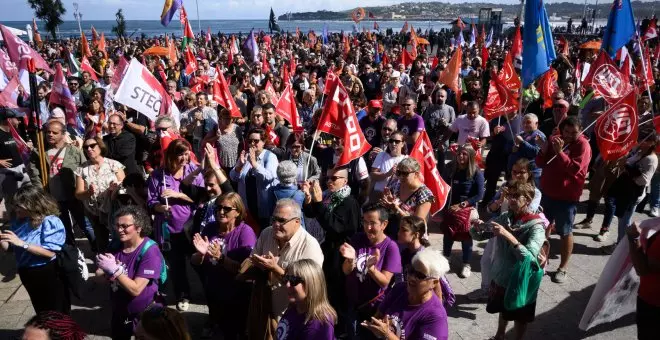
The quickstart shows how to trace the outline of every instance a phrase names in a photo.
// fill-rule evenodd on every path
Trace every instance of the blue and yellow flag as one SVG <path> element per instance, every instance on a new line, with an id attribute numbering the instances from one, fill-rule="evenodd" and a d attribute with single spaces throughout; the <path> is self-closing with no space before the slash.
<path id="1" fill-rule="evenodd" d="M 524 88 L 528 87 L 537 78 L 544 73 L 548 71 L 552 62 L 556 57 L 551 28 L 549 22 L 546 10 L 544 6 L 543 0 L 528 0 L 525 4 L 525 20 L 523 30 L 523 44 L 521 77 Z"/>
<path id="2" fill-rule="evenodd" d="M 635 23 L 631 4 L 629 0 L 614 0 L 608 19 L 608 22 L 604 32 L 602 45 L 601 48 L 607 52 L 611 58 L 615 58 L 616 52 L 623 46 L 628 43 L 635 33 Z"/>
<path id="3" fill-rule="evenodd" d="M 163 9 L 161 16 L 161 24 L 164 26 L 168 26 L 171 21 L 172 18 L 182 5 L 182 0 L 165 0 L 164 6 Z"/>

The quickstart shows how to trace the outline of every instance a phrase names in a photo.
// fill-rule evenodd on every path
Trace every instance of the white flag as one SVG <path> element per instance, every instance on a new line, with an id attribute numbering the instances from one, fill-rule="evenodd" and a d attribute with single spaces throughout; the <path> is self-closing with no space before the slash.
<path id="1" fill-rule="evenodd" d="M 119 86 L 115 94 L 114 100 L 131 108 L 143 114 L 151 120 L 155 121 L 158 115 L 170 115 L 178 126 L 179 122 L 177 117 L 180 117 L 180 112 L 157 79 L 153 76 L 145 66 L 140 63 L 137 59 L 133 58 L 130 63 L 122 81 Z"/>

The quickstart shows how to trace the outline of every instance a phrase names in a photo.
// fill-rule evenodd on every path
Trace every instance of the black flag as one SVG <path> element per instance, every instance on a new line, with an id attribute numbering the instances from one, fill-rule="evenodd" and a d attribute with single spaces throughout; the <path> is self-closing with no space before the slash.
<path id="1" fill-rule="evenodd" d="M 270 11 L 269 28 L 271 35 L 273 31 L 278 32 L 282 31 L 281 30 L 278 24 L 277 19 L 272 9 L 272 7 Z"/>

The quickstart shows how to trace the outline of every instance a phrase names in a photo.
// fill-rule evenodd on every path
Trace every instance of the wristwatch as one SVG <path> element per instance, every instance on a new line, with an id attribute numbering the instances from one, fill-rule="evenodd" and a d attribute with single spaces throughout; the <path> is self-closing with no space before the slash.
<path id="1" fill-rule="evenodd" d="M 29 248 L 29 244 L 27 243 L 23 243 L 22 247 L 25 251 L 26 250 Z"/>

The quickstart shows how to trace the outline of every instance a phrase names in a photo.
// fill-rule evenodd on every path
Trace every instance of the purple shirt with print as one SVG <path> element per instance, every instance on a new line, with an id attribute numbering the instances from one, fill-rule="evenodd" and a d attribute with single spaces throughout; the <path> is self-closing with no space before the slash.
<path id="1" fill-rule="evenodd" d="M 157 245 L 152 245 L 144 254 L 138 264 L 138 257 L 148 238 L 145 238 L 141 244 L 136 249 L 129 253 L 124 253 L 121 249 L 113 254 L 117 261 L 121 263 L 128 278 L 134 280 L 137 278 L 145 278 L 150 280 L 148 284 L 138 296 L 133 297 L 123 288 L 119 284 L 117 280 L 111 282 L 113 310 L 115 314 L 138 314 L 145 310 L 153 301 L 158 289 L 158 280 L 160 276 L 162 263 L 162 255 Z"/>
<path id="2" fill-rule="evenodd" d="M 414 133 L 423 131 L 425 129 L 425 125 L 422 116 L 415 114 L 411 119 L 406 116 L 401 116 L 397 122 L 398 130 L 405 134 L 406 136 L 410 136 Z"/>
<path id="3" fill-rule="evenodd" d="M 348 296 L 349 302 L 355 306 L 359 306 L 374 299 L 370 304 L 374 306 L 383 299 L 383 295 L 376 298 L 379 294 L 385 291 L 385 288 L 381 288 L 368 273 L 368 269 L 366 266 L 367 257 L 378 248 L 380 252 L 380 257 L 376 263 L 375 268 L 380 271 L 387 271 L 395 274 L 401 272 L 401 261 L 399 249 L 396 242 L 387 237 L 379 244 L 372 246 L 369 241 L 365 233 L 362 232 L 355 235 L 350 242 L 356 253 L 356 268 L 346 277 L 346 291 Z"/>
<path id="4" fill-rule="evenodd" d="M 334 325 L 329 322 L 322 322 L 318 320 L 311 320 L 305 324 L 306 315 L 298 313 L 294 304 L 292 304 L 287 309 L 279 321 L 276 333 L 276 340 L 305 340 L 309 339 L 320 340 L 334 340 Z"/>
<path id="5" fill-rule="evenodd" d="M 162 193 L 165 189 L 164 182 L 167 186 L 167 188 L 177 192 L 181 192 L 181 181 L 199 166 L 192 164 L 185 164 L 183 170 L 183 174 L 180 179 L 176 179 L 171 175 L 164 172 L 162 168 L 154 170 L 150 176 L 147 183 L 148 187 L 148 197 L 147 204 L 151 209 L 157 204 L 166 204 L 165 198 L 162 198 Z M 181 199 L 169 198 L 167 203 L 170 205 L 170 213 L 167 219 L 168 228 L 170 232 L 174 234 L 182 232 L 187 221 L 193 218 L 193 205 Z M 162 242 L 161 229 L 160 227 L 165 219 L 165 214 L 155 213 L 154 226 L 156 233 L 157 241 Z M 193 180 L 192 185 L 197 187 L 204 188 L 204 183 L 203 176 L 200 174 Z"/>
<path id="6" fill-rule="evenodd" d="M 378 308 L 382 315 L 389 315 L 391 319 L 391 330 L 400 340 L 411 339 L 427 339 L 448 340 L 448 328 L 446 311 L 437 295 L 433 294 L 431 299 L 420 305 L 410 306 L 408 300 L 408 292 L 406 283 L 402 283 L 394 286 L 388 293 Z"/>
<path id="7" fill-rule="evenodd" d="M 202 231 L 201 235 L 208 237 L 209 242 L 219 242 L 224 256 L 236 262 L 241 263 L 250 255 L 256 243 L 257 238 L 252 228 L 243 222 L 242 222 L 226 235 L 220 235 L 217 223 L 211 223 Z M 206 283 L 208 287 L 214 287 L 209 290 L 215 300 L 219 299 L 225 302 L 237 294 L 236 287 L 241 283 L 235 280 L 235 274 L 229 272 L 220 264 L 213 264 L 207 256 L 203 265 L 206 273 Z"/>

